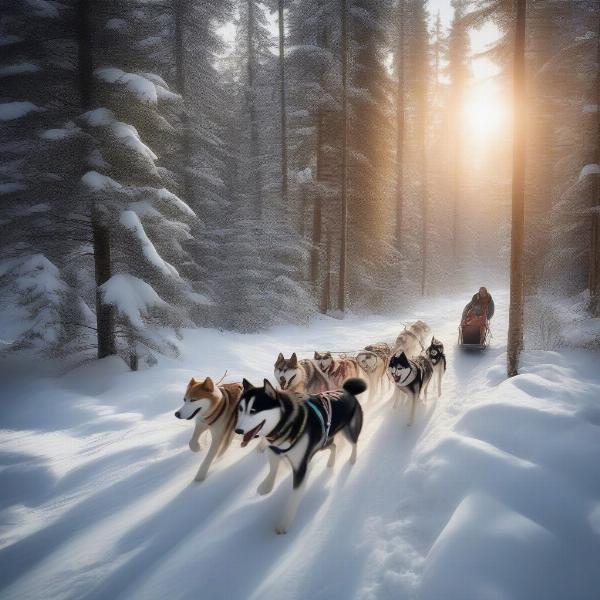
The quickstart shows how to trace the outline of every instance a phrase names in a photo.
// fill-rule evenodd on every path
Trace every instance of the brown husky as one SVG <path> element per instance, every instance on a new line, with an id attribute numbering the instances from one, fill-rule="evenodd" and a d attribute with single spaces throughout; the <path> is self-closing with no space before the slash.
<path id="1" fill-rule="evenodd" d="M 368 380 L 368 374 L 364 373 L 360 367 L 356 359 L 347 357 L 334 358 L 330 352 L 320 352 L 314 351 L 314 361 L 325 375 L 329 383 L 329 389 L 337 389 L 341 388 L 344 381 L 349 378 L 362 378 Z"/>
<path id="2" fill-rule="evenodd" d="M 242 390 L 241 384 L 235 383 L 216 386 L 209 376 L 203 382 L 192 378 L 187 387 L 182 407 L 175 414 L 176 418 L 190 420 L 195 417 L 195 427 L 189 443 L 190 450 L 197 453 L 201 448 L 199 441 L 201 434 L 209 428 L 211 435 L 211 446 L 195 477 L 195 481 L 203 481 L 206 477 L 211 464 L 216 455 L 224 453 L 230 444 L 235 428 L 237 417 L 237 406 Z"/>

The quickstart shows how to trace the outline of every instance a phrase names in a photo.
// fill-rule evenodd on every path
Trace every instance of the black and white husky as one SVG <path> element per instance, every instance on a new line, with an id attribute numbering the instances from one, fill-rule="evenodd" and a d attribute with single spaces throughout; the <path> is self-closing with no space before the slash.
<path id="1" fill-rule="evenodd" d="M 433 337 L 430 345 L 425 351 L 425 355 L 431 363 L 433 372 L 432 381 L 435 379 L 437 386 L 437 397 L 441 397 L 441 382 L 447 366 L 443 343 L 434 337 Z M 425 399 L 427 399 L 427 386 L 425 389 Z"/>
<path id="2" fill-rule="evenodd" d="M 242 446 L 246 446 L 255 437 L 265 437 L 268 443 L 269 474 L 256 490 L 262 495 L 269 493 L 274 485 L 280 460 L 285 457 L 293 470 L 293 490 L 280 521 L 276 528 L 276 533 L 286 533 L 294 519 L 306 481 L 310 461 L 319 450 L 328 449 L 330 454 L 327 466 L 334 467 L 336 447 L 333 437 L 341 431 L 352 445 L 350 463 L 356 462 L 357 444 L 363 421 L 362 409 L 355 396 L 365 391 L 366 385 L 362 379 L 349 379 L 343 383 L 343 390 L 332 391 L 310 395 L 292 394 L 276 390 L 265 378 L 263 387 L 254 387 L 247 380 L 243 380 L 243 390 L 238 406 L 236 433 L 243 435 Z"/>
<path id="3" fill-rule="evenodd" d="M 394 394 L 394 409 L 399 402 L 401 392 L 407 395 L 411 405 L 411 409 L 408 426 L 413 424 L 417 401 L 420 397 L 421 391 L 426 389 L 431 379 L 433 371 L 432 365 L 428 357 L 424 356 L 418 356 L 409 360 L 404 352 L 400 351 L 393 354 L 390 359 L 388 365 L 388 372 L 397 388 Z"/>

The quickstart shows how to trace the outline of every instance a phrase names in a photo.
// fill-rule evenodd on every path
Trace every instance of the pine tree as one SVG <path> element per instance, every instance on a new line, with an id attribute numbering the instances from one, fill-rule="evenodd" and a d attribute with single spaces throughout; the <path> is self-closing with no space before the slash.
<path id="1" fill-rule="evenodd" d="M 396 108 L 396 219 L 395 227 L 397 248 L 401 253 L 402 235 L 402 222 L 404 198 L 404 154 L 405 132 L 405 22 L 405 0 L 398 0 L 397 12 L 398 42 L 395 58 L 397 75 Z"/>
<path id="2" fill-rule="evenodd" d="M 598 171 L 595 175 L 593 184 L 592 195 L 591 228 L 591 237 L 589 267 L 588 285 L 590 298 L 590 308 L 593 315 L 597 317 L 600 316 L 600 14 L 598 18 L 596 63 L 597 61 L 595 84 L 596 127 L 595 136 L 595 164 L 598 165 Z"/>
<path id="3" fill-rule="evenodd" d="M 513 164 L 512 197 L 511 252 L 509 325 L 507 349 L 507 370 L 509 378 L 518 374 L 520 353 L 523 347 L 523 247 L 526 143 L 525 132 L 525 39 L 526 17 L 526 0 L 517 0 L 514 28 L 515 33 L 513 79 L 513 113 L 514 117 L 513 134 Z"/>
<path id="4" fill-rule="evenodd" d="M 340 11 L 341 19 L 341 72 L 342 76 L 341 93 L 342 133 L 341 156 L 342 165 L 340 176 L 341 216 L 341 235 L 338 294 L 338 307 L 340 311 L 345 312 L 346 291 L 347 248 L 348 206 L 347 188 L 348 180 L 348 76 L 348 11 L 347 0 L 341 0 L 341 7 Z"/>
<path id="5" fill-rule="evenodd" d="M 287 204 L 288 200 L 288 161 L 287 138 L 287 116 L 286 93 L 285 64 L 285 36 L 284 13 L 284 0 L 278 0 L 278 22 L 279 44 L 280 87 L 281 146 L 281 196 L 283 204 Z"/>
<path id="6" fill-rule="evenodd" d="M 469 77 L 469 67 L 468 63 L 469 45 L 468 31 L 464 19 L 468 2 L 464 0 L 451 0 L 454 11 L 448 42 L 448 72 L 450 80 L 448 110 L 449 135 L 450 179 L 451 200 L 453 208 L 452 223 L 452 256 L 455 273 L 460 263 L 461 246 L 460 241 L 461 227 L 461 202 L 464 191 L 462 184 L 462 174 L 465 167 L 463 159 L 462 128 L 463 124 L 461 119 Z"/>

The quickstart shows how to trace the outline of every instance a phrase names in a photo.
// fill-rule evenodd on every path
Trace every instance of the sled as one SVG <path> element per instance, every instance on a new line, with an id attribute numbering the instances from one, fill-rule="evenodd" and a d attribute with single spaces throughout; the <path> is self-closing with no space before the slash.
<path id="1" fill-rule="evenodd" d="M 469 313 L 459 327 L 459 337 L 458 346 L 463 349 L 470 350 L 483 350 L 488 346 L 491 335 L 487 316 L 479 316 Z"/>

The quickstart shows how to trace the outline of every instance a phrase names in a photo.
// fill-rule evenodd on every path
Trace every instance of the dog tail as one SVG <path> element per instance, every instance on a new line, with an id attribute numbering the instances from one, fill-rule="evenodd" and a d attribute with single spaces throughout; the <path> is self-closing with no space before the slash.
<path id="1" fill-rule="evenodd" d="M 357 378 L 350 378 L 345 380 L 342 387 L 345 391 L 354 396 L 363 392 L 367 389 L 367 384 L 363 379 Z"/>

